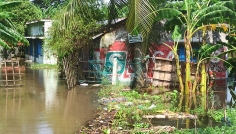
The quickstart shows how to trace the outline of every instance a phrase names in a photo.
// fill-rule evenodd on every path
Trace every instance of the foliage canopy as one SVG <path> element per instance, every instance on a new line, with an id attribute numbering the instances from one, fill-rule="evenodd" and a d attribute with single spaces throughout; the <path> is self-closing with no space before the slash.
<path id="1" fill-rule="evenodd" d="M 16 16 L 13 13 L 13 12 L 6 10 L 19 5 L 20 3 L 21 2 L 16 2 L 14 1 L 10 2 L 0 1 L 0 46 L 4 46 L 3 47 L 8 49 L 13 47 L 17 45 L 18 42 L 22 43 L 26 45 L 30 44 L 29 43 L 22 35 L 18 33 L 14 25 L 11 21 L 10 19 L 11 19 Z"/>
<path id="2" fill-rule="evenodd" d="M 20 34 L 24 35 L 25 30 L 26 26 L 26 22 L 32 21 L 35 20 L 40 20 L 42 17 L 42 13 L 41 9 L 35 6 L 32 2 L 24 0 L 21 0 L 21 3 L 18 5 L 13 7 L 5 8 L 4 10 L 8 11 L 14 14 L 15 16 L 11 18 L 12 23 L 13 23 L 17 30 Z"/>

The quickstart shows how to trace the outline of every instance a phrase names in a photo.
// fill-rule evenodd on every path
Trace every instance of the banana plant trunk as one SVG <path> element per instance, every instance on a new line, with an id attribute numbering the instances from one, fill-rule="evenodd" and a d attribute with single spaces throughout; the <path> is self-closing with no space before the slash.
<path id="1" fill-rule="evenodd" d="M 204 61 L 201 65 L 201 81 L 200 86 L 201 96 L 202 94 L 201 99 L 201 104 L 204 112 L 205 111 L 206 113 L 206 107 L 207 109 L 206 100 L 207 102 L 206 98 L 207 100 L 206 95 L 206 64 Z"/>
<path id="2" fill-rule="evenodd" d="M 202 94 L 202 95 L 206 94 L 206 64 L 204 61 L 201 65 L 201 82 L 200 86 L 201 86 L 200 90 Z"/>
<path id="3" fill-rule="evenodd" d="M 207 86 L 206 88 L 207 80 L 206 67 L 206 63 L 204 60 L 201 64 L 201 86 L 200 90 L 202 94 L 202 96 L 206 96 L 206 92 Z M 203 41 L 202 39 L 202 45 L 204 46 L 206 43 L 206 32 L 207 31 L 203 30 L 202 37 Z"/>
<path id="4" fill-rule="evenodd" d="M 191 84 L 192 86 L 191 79 L 191 73 L 190 68 L 191 58 L 190 60 L 191 54 L 190 55 L 191 49 L 191 38 L 188 37 L 188 34 L 187 37 L 185 39 L 185 44 L 186 60 L 185 75 L 185 94 L 190 94 L 191 90 Z"/>
<path id="5" fill-rule="evenodd" d="M 174 51 L 174 55 L 176 58 L 175 57 L 176 63 L 177 77 L 178 77 L 179 83 L 179 88 L 182 94 L 184 93 L 184 87 L 182 77 L 181 71 L 181 67 L 179 63 L 179 57 L 176 51 Z"/>

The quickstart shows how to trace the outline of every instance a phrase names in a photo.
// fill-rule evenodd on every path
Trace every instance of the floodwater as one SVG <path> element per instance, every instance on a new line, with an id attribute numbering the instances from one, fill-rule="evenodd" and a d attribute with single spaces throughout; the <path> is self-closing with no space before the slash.
<path id="1" fill-rule="evenodd" d="M 13 88 L 13 87 L 6 88 L 4 87 L 0 87 L 0 134 L 72 134 L 76 133 L 85 122 L 93 118 L 94 113 L 97 108 L 97 97 L 96 93 L 98 90 L 93 88 L 78 86 L 68 91 L 65 81 L 58 78 L 57 71 L 51 70 L 27 70 L 23 76 L 23 86 Z"/>

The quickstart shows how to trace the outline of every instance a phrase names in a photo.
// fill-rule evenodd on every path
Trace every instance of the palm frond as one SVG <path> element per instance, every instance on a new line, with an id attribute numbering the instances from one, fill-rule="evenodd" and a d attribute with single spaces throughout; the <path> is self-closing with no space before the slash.
<path id="1" fill-rule="evenodd" d="M 130 2 L 130 5 L 129 9 L 130 9 L 127 22 L 127 30 L 131 32 L 135 27 L 135 26 L 139 24 L 139 22 L 149 14 L 153 12 L 155 9 L 152 5 L 152 3 L 147 0 L 134 0 Z M 155 14 L 151 15 L 154 16 L 154 15 Z"/>
<path id="2" fill-rule="evenodd" d="M 181 14 L 182 16 L 182 12 L 172 8 L 163 8 L 165 9 L 156 10 L 150 13 L 143 18 L 141 20 L 135 28 L 135 30 L 140 31 L 140 33 L 142 33 L 144 37 L 148 35 L 148 34 L 152 28 L 152 26 L 154 23 L 155 22 L 169 18 L 169 19 L 180 16 Z"/>
<path id="3" fill-rule="evenodd" d="M 115 22 L 118 17 L 119 11 L 126 7 L 128 7 L 128 4 L 131 6 L 129 3 L 130 2 L 132 2 L 132 0 L 110 0 L 108 6 L 108 31 L 110 28 L 112 23 Z"/>
<path id="4" fill-rule="evenodd" d="M 68 33 L 72 28 L 71 26 L 75 23 L 73 23 L 75 19 L 74 18 L 79 17 L 83 19 L 85 21 L 89 21 L 87 22 L 93 21 L 98 13 L 96 12 L 100 5 L 99 6 L 99 1 L 93 0 L 71 0 L 65 8 L 63 9 L 62 10 L 59 16 L 60 16 L 56 23 L 58 25 L 57 27 L 59 31 L 59 34 L 64 34 L 64 35 Z"/>

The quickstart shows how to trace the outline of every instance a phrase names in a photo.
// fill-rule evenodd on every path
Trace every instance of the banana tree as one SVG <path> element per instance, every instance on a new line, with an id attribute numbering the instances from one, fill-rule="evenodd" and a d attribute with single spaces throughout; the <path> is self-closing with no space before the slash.
<path id="1" fill-rule="evenodd" d="M 17 32 L 10 20 L 11 17 L 15 17 L 13 16 L 15 15 L 10 12 L 0 10 L 0 46 L 1 46 L 8 49 L 13 47 L 17 45 L 18 42 L 22 43 L 26 45 L 29 45 L 29 43 L 22 35 Z M 0 1 L 0 9 L 8 8 L 9 7 L 14 6 L 20 3 L 21 2 L 8 2 Z"/>
<path id="2" fill-rule="evenodd" d="M 230 24 L 234 21 L 229 18 L 234 18 L 236 17 L 236 13 L 232 10 L 234 5 L 233 1 L 221 2 L 214 3 L 213 1 L 202 1 L 200 2 L 196 0 L 185 0 L 181 2 L 176 2 L 172 4 L 168 5 L 170 6 L 162 9 L 154 10 L 142 19 L 139 24 L 135 27 L 135 30 L 142 32 L 144 36 L 147 36 L 151 29 L 153 24 L 158 21 L 166 19 L 173 24 L 173 20 L 174 21 L 174 25 L 178 25 L 182 28 L 183 32 L 183 36 L 185 48 L 186 57 L 185 70 L 185 80 L 184 85 L 185 94 L 188 94 L 193 91 L 192 87 L 191 74 L 191 63 L 192 49 L 191 40 L 195 33 L 198 31 L 203 29 L 205 25 L 220 23 L 226 23 Z M 179 5 L 176 9 L 174 5 L 176 5 L 174 4 L 179 3 Z"/>

